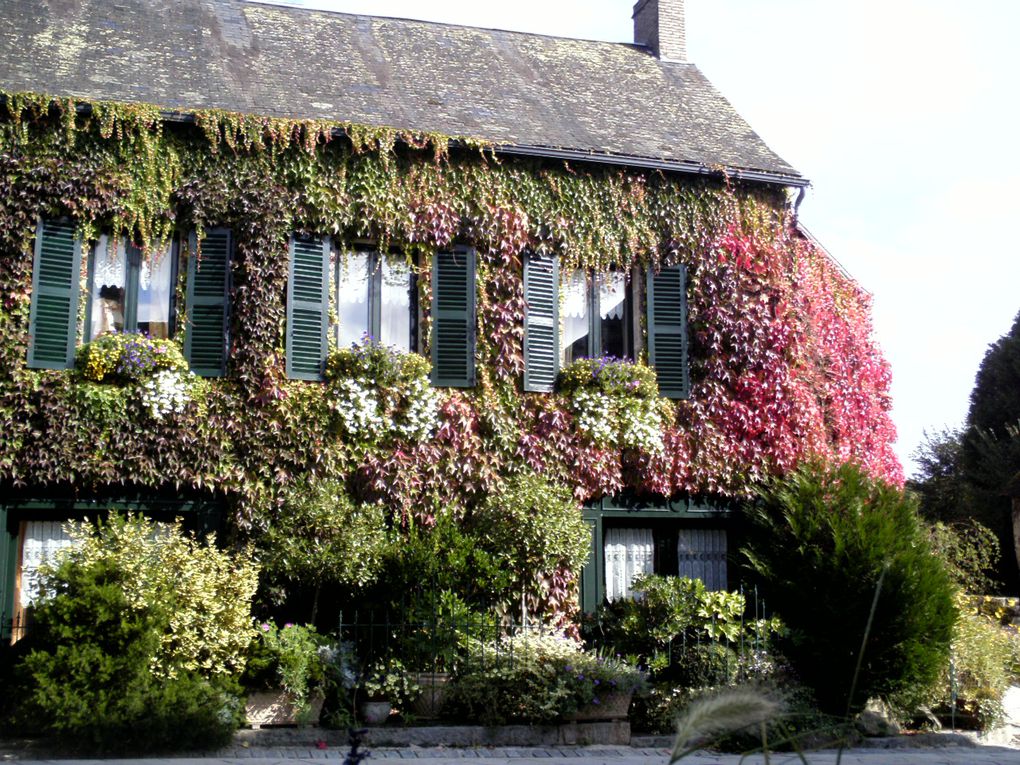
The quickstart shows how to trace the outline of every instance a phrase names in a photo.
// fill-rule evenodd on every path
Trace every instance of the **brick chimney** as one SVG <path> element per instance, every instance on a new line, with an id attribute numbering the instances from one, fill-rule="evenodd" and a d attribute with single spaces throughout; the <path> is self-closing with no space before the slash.
<path id="1" fill-rule="evenodd" d="M 634 27 L 634 43 L 648 48 L 660 59 L 670 61 L 687 61 L 685 31 L 684 0 L 638 0 L 635 4 L 633 13 Z"/>

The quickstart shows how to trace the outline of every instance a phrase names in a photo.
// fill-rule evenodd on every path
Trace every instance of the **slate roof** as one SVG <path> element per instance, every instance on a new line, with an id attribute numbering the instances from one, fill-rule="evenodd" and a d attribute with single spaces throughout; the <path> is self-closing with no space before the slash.
<path id="1" fill-rule="evenodd" d="M 569 39 L 426 22 L 326 12 L 232 0 L 3 0 L 0 10 L 0 89 L 96 99 L 147 102 L 171 109 L 217 108 L 279 117 L 318 118 L 474 137 L 507 144 L 520 153 L 566 152 L 696 170 L 721 166 L 803 186 L 806 181 L 762 141 L 693 64 L 662 62 L 642 46 Z"/>

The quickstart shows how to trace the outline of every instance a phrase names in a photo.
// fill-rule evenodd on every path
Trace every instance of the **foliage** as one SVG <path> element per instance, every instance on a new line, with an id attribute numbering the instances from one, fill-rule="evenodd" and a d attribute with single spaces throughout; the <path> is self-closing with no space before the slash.
<path id="1" fill-rule="evenodd" d="M 249 663 L 244 676 L 245 686 L 252 689 L 281 689 L 287 692 L 300 717 L 309 713 L 310 698 L 317 693 L 324 693 L 323 688 L 327 680 L 331 647 L 328 641 L 317 633 L 313 626 L 286 624 L 282 629 L 266 621 L 258 625 L 255 636 L 249 649 Z"/>
<path id="2" fill-rule="evenodd" d="M 452 713 L 489 725 L 519 722 L 546 723 L 559 719 L 587 704 L 597 704 L 610 693 L 635 691 L 643 687 L 644 679 L 641 673 L 617 659 L 602 657 L 584 650 L 581 644 L 561 633 L 536 630 L 524 630 L 514 636 L 506 636 L 495 642 L 472 641 L 467 658 L 456 674 L 448 707 Z"/>
<path id="3" fill-rule="evenodd" d="M 166 669 L 167 655 L 166 634 L 172 634 L 175 600 L 139 602 L 131 597 L 135 572 L 113 556 L 70 555 L 46 574 L 50 594 L 37 605 L 30 641 L 34 648 L 19 664 L 21 715 L 73 750 L 116 753 L 171 749 L 210 748 L 224 745 L 237 725 L 240 707 L 234 677 L 194 666 L 203 662 L 178 655 L 172 672 L 153 672 L 153 667 Z"/>
<path id="4" fill-rule="evenodd" d="M 397 709 L 406 708 L 421 692 L 421 688 L 414 680 L 402 662 L 394 658 L 378 660 L 368 667 L 361 681 L 361 687 L 367 700 L 388 701 Z"/>
<path id="5" fill-rule="evenodd" d="M 920 512 L 926 518 L 933 521 L 954 521 L 969 514 L 970 502 L 962 472 L 962 456 L 964 431 L 960 429 L 944 429 L 934 433 L 925 432 L 923 441 L 911 455 L 918 468 L 907 484 L 908 488 L 918 495 Z"/>
<path id="6" fill-rule="evenodd" d="M 1000 555 L 998 538 L 987 528 L 974 520 L 964 520 L 949 525 L 936 521 L 928 530 L 929 541 L 935 553 L 944 560 L 955 583 L 966 592 L 974 594 L 996 592 L 1000 586 L 993 578 Z"/>
<path id="7" fill-rule="evenodd" d="M 637 596 L 633 599 L 620 599 L 600 607 L 595 617 L 582 623 L 582 633 L 588 643 L 603 646 L 649 668 L 655 679 L 700 688 L 733 682 L 738 675 L 764 677 L 772 666 L 768 656 L 771 640 L 781 630 L 777 619 L 743 620 L 746 604 L 744 596 L 738 592 L 708 591 L 701 580 L 672 576 L 640 575 L 631 585 Z M 738 644 L 747 648 L 739 656 L 731 647 Z"/>
<path id="8" fill-rule="evenodd" d="M 430 364 L 421 355 L 401 352 L 366 340 L 364 344 L 332 351 L 327 361 L 325 375 L 328 382 L 332 409 L 336 414 L 346 435 L 356 443 L 373 444 L 393 438 L 401 438 L 420 443 L 430 437 L 438 426 L 438 412 L 441 396 L 429 383 Z"/>
<path id="9" fill-rule="evenodd" d="M 381 128 L 198 111 L 195 126 L 164 127 L 154 106 L 80 102 L 30 94 L 7 94 L 0 117 L 0 412 L 10 425 L 0 435 L 0 482 L 49 489 L 73 484 L 84 492 L 125 484 L 150 492 L 216 492 L 225 496 L 237 527 L 248 531 L 286 486 L 309 474 L 345 482 L 355 497 L 382 501 L 402 525 L 410 518 L 429 526 L 436 507 L 457 506 L 467 514 L 522 464 L 570 490 L 578 501 L 629 490 L 670 496 L 689 492 L 746 498 L 765 477 L 786 472 L 807 454 L 859 460 L 871 474 L 900 481 L 889 414 L 889 372 L 871 335 L 869 298 L 821 251 L 795 233 L 782 190 L 764 185 L 591 165 L 581 166 L 455 150 L 447 152 L 448 138 Z M 113 391 L 91 389 L 65 373 L 26 369 L 34 230 L 38 218 L 69 216 L 89 241 L 102 232 L 136 241 L 149 258 L 168 237 L 196 231 L 199 257 L 205 231 L 217 226 L 230 228 L 237 246 L 230 268 L 229 356 L 226 377 L 209 381 L 200 405 L 154 419 L 148 407 Z M 602 272 L 681 262 L 690 274 L 691 398 L 659 412 L 662 448 L 646 429 L 619 439 L 624 447 L 597 444 L 574 423 L 577 413 L 568 396 L 521 393 L 524 296 L 520 257 L 525 250 L 558 253 L 563 268 Z M 418 272 L 421 350 L 429 354 L 432 254 L 453 243 L 473 246 L 478 254 L 478 386 L 442 394 L 433 411 L 421 376 L 411 387 L 380 385 L 371 374 L 336 369 L 324 385 L 285 380 L 287 237 L 294 231 L 331 234 L 341 244 L 364 238 L 415 256 Z M 389 391 L 399 389 L 419 408 L 377 440 L 365 431 L 390 404 Z M 556 571 L 544 581 L 550 604 L 568 603 L 572 577 Z M 186 263 L 175 287 L 186 317 Z M 634 422 L 651 422 L 650 409 Z"/>
<path id="10" fill-rule="evenodd" d="M 1010 330 L 989 347 L 976 375 L 974 387 L 971 393 L 967 423 L 969 427 L 1001 434 L 1004 426 L 1020 420 L 1020 354 L 1020 313 L 1018 313 Z"/>
<path id="11" fill-rule="evenodd" d="M 283 495 L 281 507 L 270 510 L 265 520 L 266 528 L 258 537 L 258 555 L 266 576 L 292 583 L 307 583 L 318 586 L 327 583 L 336 583 L 355 588 L 370 584 L 378 577 L 389 543 L 384 509 L 377 505 L 355 503 L 349 497 L 342 483 L 332 479 L 306 478 L 289 487 Z"/>
<path id="12" fill-rule="evenodd" d="M 92 341 L 79 346 L 76 355 L 76 367 L 84 379 L 100 383 L 118 382 L 122 384 L 140 381 L 161 371 L 174 371 L 184 375 L 189 371 L 188 364 L 175 343 L 168 340 L 150 338 L 144 335 L 132 333 L 104 333 Z"/>
<path id="13" fill-rule="evenodd" d="M 480 546 L 506 571 L 513 572 L 514 578 L 509 588 L 503 593 L 505 598 L 525 597 L 531 613 L 540 613 L 546 609 L 554 613 L 566 611 L 566 604 L 562 602 L 548 603 L 557 596 L 549 582 L 560 572 L 575 581 L 588 555 L 590 534 L 568 489 L 529 472 L 510 477 L 497 491 L 485 498 L 470 517 L 469 528 Z"/>
<path id="14" fill-rule="evenodd" d="M 95 525 L 86 522 L 68 524 L 67 530 L 74 544 L 63 553 L 66 564 L 86 571 L 94 567 L 117 572 L 128 607 L 140 610 L 166 609 L 166 630 L 160 634 L 151 669 L 156 678 L 172 678 L 184 670 L 207 677 L 236 675 L 244 669 L 245 655 L 251 634 L 251 600 L 257 584 L 257 568 L 246 551 L 233 554 L 217 549 L 211 536 L 201 543 L 184 533 L 179 523 L 157 524 L 140 517 L 112 515 L 106 522 Z M 70 585 L 61 566 L 52 568 L 40 567 L 40 589 L 43 599 L 63 595 Z"/>
<path id="15" fill-rule="evenodd" d="M 972 716 L 981 728 L 992 728 L 1002 723 L 1004 716 L 1002 701 L 1006 691 L 1016 679 L 1020 654 L 1020 639 L 1014 627 L 1003 627 L 994 619 L 981 613 L 962 597 L 957 599 L 960 615 L 954 626 L 952 642 L 952 676 L 948 666 L 943 670 L 934 686 L 935 694 L 933 702 L 946 711 L 953 703 L 950 693 L 955 687 L 957 711 Z"/>
<path id="16" fill-rule="evenodd" d="M 783 481 L 774 481 L 761 494 L 761 502 L 747 512 L 751 527 L 750 542 L 742 551 L 751 570 L 761 578 L 765 598 L 790 632 L 782 650 L 804 683 L 815 691 L 821 711 L 837 714 L 860 709 L 868 697 L 904 694 L 927 686 L 947 663 L 952 626 L 956 614 L 950 577 L 927 543 L 913 503 L 900 489 L 869 479 L 859 467 L 849 464 L 834 468 L 806 464 Z"/>
<path id="17" fill-rule="evenodd" d="M 648 453 L 663 452 L 663 423 L 673 420 L 673 412 L 668 400 L 659 399 L 655 371 L 648 367 L 606 357 L 596 359 L 580 359 L 567 366 L 560 374 L 560 388 L 569 398 L 576 417 L 577 428 L 594 443 L 603 448 L 634 449 Z"/>

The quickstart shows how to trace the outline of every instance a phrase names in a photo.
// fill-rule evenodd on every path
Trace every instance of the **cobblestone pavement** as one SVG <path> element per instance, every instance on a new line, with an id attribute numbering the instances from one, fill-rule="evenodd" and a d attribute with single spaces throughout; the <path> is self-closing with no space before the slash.
<path id="1" fill-rule="evenodd" d="M 372 750 L 368 765 L 374 760 L 427 760 L 429 765 L 522 765 L 522 761 L 540 760 L 543 765 L 577 765 L 581 762 L 597 765 L 667 765 L 668 749 L 622 747 L 488 748 L 380 748 Z M 927 749 L 851 749 L 839 754 L 834 751 L 811 752 L 805 755 L 808 765 L 901 765 L 1020 765 L 1020 750 L 992 746 L 952 746 Z M 241 748 L 194 757 L 108 760 L 33 760 L 41 765 L 206 765 L 292 765 L 302 762 L 318 765 L 325 763 L 342 763 L 347 751 L 337 748 L 323 750 L 291 748 L 281 749 Z M 684 765 L 766 765 L 766 759 L 759 754 L 741 760 L 740 756 L 699 753 L 683 759 Z M 794 755 L 773 753 L 768 760 L 769 765 L 793 765 L 802 761 Z"/>

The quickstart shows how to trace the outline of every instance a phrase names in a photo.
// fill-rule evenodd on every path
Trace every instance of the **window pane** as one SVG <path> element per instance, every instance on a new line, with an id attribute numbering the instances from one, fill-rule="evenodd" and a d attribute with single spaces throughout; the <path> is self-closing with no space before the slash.
<path id="1" fill-rule="evenodd" d="M 381 279 L 380 343 L 402 351 L 411 351 L 411 306 L 412 272 L 406 261 L 393 258 L 382 258 Z"/>
<path id="2" fill-rule="evenodd" d="M 92 294 L 90 296 L 91 323 L 89 337 L 93 339 L 105 332 L 124 332 L 125 289 L 126 285 L 126 265 L 125 246 L 122 240 L 114 249 L 106 235 L 101 235 L 94 249 Z"/>
<path id="3" fill-rule="evenodd" d="M 163 251 L 152 253 L 146 258 L 142 258 L 139 270 L 139 283 L 137 316 L 138 330 L 155 338 L 167 338 L 169 334 L 169 323 L 172 286 L 172 251 L 169 244 Z"/>
<path id="4" fill-rule="evenodd" d="M 577 359 L 588 357 L 589 315 L 589 302 L 588 281 L 584 271 L 578 270 L 573 272 L 564 280 L 560 310 L 562 362 L 565 365 Z"/>
<path id="5" fill-rule="evenodd" d="M 599 297 L 601 332 L 601 354 L 623 359 L 632 359 L 629 328 L 631 319 L 627 298 L 627 286 L 624 272 L 612 271 L 600 278 Z"/>
<path id="6" fill-rule="evenodd" d="M 370 334 L 369 319 L 369 252 L 349 252 L 340 259 L 336 301 L 339 326 L 338 335 L 338 346 L 343 347 L 362 343 L 364 336 Z"/>
<path id="7" fill-rule="evenodd" d="M 631 586 L 634 578 L 642 574 L 652 574 L 654 567 L 654 550 L 653 531 L 649 528 L 641 528 L 627 529 L 606 529 L 604 545 L 606 598 L 611 601 L 632 596 Z"/>
<path id="8" fill-rule="evenodd" d="M 71 546 L 71 540 L 63 529 L 61 522 L 39 521 L 27 521 L 24 527 L 25 531 L 21 564 L 20 581 L 20 608 L 29 608 L 39 596 L 39 582 L 38 569 L 44 563 L 52 563 L 59 551 Z"/>
<path id="9" fill-rule="evenodd" d="M 702 580 L 708 590 L 725 590 L 727 586 L 727 541 L 725 529 L 682 529 L 679 534 L 678 541 L 679 576 Z"/>

